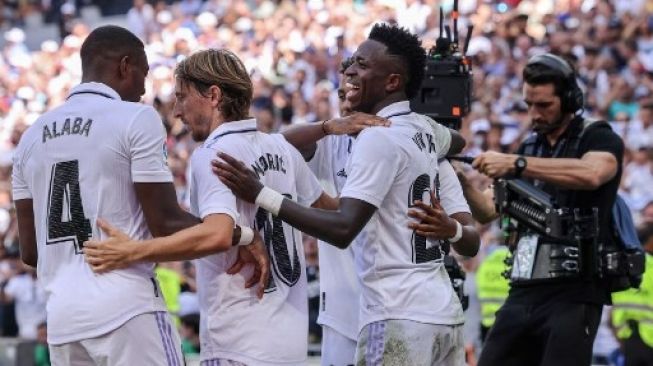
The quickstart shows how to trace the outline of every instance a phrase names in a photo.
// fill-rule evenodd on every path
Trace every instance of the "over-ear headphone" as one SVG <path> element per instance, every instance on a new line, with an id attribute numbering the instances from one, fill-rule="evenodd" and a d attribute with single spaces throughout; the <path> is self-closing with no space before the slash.
<path id="1" fill-rule="evenodd" d="M 529 59 L 527 66 L 538 64 L 543 65 L 559 73 L 565 79 L 568 88 L 562 92 L 561 99 L 561 109 L 565 112 L 574 113 L 583 107 L 584 103 L 583 94 L 577 82 L 575 73 L 571 66 L 565 60 L 558 56 L 548 53 L 537 55 Z"/>

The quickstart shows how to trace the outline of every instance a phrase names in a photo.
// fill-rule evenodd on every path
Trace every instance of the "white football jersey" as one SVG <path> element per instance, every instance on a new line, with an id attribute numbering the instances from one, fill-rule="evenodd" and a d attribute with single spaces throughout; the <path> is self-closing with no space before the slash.
<path id="1" fill-rule="evenodd" d="M 360 292 L 360 285 L 355 271 L 353 247 L 351 246 L 343 250 L 318 239 L 320 275 L 320 309 L 318 319 L 319 324 L 328 326 L 345 336 L 353 340 L 357 340 L 358 330 L 358 311 Z M 332 196 L 339 196 L 346 180 L 345 167 L 351 151 L 354 140 L 351 136 L 328 136 L 317 142 L 316 152 L 308 164 L 324 188 L 325 192 Z"/>
<path id="2" fill-rule="evenodd" d="M 167 167 L 165 149 L 165 131 L 158 113 L 151 107 L 141 104 L 122 101 L 117 93 L 106 85 L 98 83 L 83 83 L 74 88 L 64 104 L 41 116 L 23 135 L 14 155 L 13 170 L 13 194 L 15 200 L 33 199 L 38 252 L 38 277 L 44 287 L 47 298 L 48 343 L 55 345 L 98 336 L 114 330 L 136 315 L 167 310 L 153 275 L 153 264 L 137 264 L 125 269 L 100 275 L 94 274 L 82 255 L 82 243 L 90 238 L 105 239 L 107 235 L 96 227 L 96 218 L 103 218 L 135 239 L 146 239 L 151 237 L 139 202 L 135 194 L 134 183 L 172 182 L 172 175 Z"/>
<path id="3" fill-rule="evenodd" d="M 366 239 L 354 241 L 355 263 L 362 287 L 359 329 L 372 322 L 387 319 L 402 319 L 433 324 L 462 324 L 464 319 L 460 303 L 452 288 L 442 260 L 443 254 L 438 244 L 414 233 L 407 226 L 410 220 L 406 212 L 417 198 L 429 203 L 429 190 L 434 188 L 434 181 L 438 171 L 438 159 L 444 156 L 448 149 L 441 136 L 434 135 L 431 126 L 420 116 L 410 111 L 409 101 L 391 104 L 379 112 L 379 116 L 390 119 L 391 127 L 374 127 L 366 129 L 357 136 L 346 170 L 347 179 L 340 198 L 351 197 L 373 204 L 378 209 L 361 233 Z"/>
<path id="4" fill-rule="evenodd" d="M 203 145 L 195 150 L 191 159 L 191 211 L 200 218 L 217 213 L 230 214 L 237 224 L 258 228 L 265 240 L 271 258 L 271 278 L 262 300 L 256 299 L 255 288 L 245 290 L 244 285 L 251 274 L 251 267 L 236 275 L 230 275 L 225 272 L 236 260 L 237 248 L 197 260 L 197 279 L 202 322 L 200 329 L 201 360 L 228 359 L 251 365 L 296 365 L 305 363 L 307 355 L 308 313 L 305 262 L 301 233 L 257 206 L 236 199 L 212 172 L 210 163 L 218 151 L 226 152 L 244 163 L 258 174 L 263 184 L 304 205 L 312 205 L 322 193 L 322 188 L 304 161 L 300 153 L 279 134 L 271 135 L 256 131 L 256 119 L 223 123 L 212 132 Z"/>

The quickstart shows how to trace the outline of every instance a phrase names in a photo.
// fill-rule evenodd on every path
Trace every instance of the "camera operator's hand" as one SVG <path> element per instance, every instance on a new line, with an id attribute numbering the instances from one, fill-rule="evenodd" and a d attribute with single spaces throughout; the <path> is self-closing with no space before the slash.
<path id="1" fill-rule="evenodd" d="M 514 173 L 515 169 L 515 162 L 519 155 L 499 153 L 492 151 L 488 151 L 482 153 L 475 158 L 472 164 L 472 166 L 480 172 L 492 178 L 499 178 Z"/>

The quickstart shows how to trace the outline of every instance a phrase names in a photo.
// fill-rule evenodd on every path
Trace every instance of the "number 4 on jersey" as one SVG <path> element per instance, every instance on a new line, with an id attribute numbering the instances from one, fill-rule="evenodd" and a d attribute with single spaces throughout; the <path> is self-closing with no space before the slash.
<path id="1" fill-rule="evenodd" d="M 81 197 L 79 181 L 79 164 L 77 160 L 56 163 L 52 167 L 49 196 L 47 231 L 47 245 L 73 241 L 75 254 L 82 254 L 83 243 L 91 237 L 92 231 L 90 220 L 85 217 Z"/>

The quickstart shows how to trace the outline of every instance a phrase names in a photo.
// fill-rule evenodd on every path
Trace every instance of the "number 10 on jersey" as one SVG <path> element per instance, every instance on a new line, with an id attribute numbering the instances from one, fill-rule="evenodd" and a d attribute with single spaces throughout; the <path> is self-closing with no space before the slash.
<path id="1" fill-rule="evenodd" d="M 83 207 L 80 190 L 79 177 L 79 164 L 78 160 L 54 163 L 52 167 L 48 202 L 47 225 L 47 245 L 69 242 L 73 242 L 75 254 L 82 254 L 83 243 L 89 239 L 92 235 L 92 228 L 89 219 L 85 217 Z"/>

